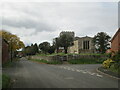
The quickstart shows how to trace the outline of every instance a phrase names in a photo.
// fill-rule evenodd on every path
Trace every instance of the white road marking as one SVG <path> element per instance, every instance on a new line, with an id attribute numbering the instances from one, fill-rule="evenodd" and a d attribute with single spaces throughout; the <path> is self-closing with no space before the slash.
<path id="1" fill-rule="evenodd" d="M 95 75 L 95 73 L 91 73 L 90 75 Z"/>
<path id="2" fill-rule="evenodd" d="M 85 70 L 80 70 L 78 71 L 83 72 Z"/>
<path id="3" fill-rule="evenodd" d="M 70 70 L 72 69 L 68 68 L 66 69 Z"/>
<path id="4" fill-rule="evenodd" d="M 75 79 L 72 77 L 65 77 L 67 78 L 63 78 L 66 79 Z"/>
<path id="5" fill-rule="evenodd" d="M 66 66 L 64 69 L 68 69 Z"/>
<path id="6" fill-rule="evenodd" d="M 67 66 L 60 66 L 60 68 L 61 68 L 73 71 L 80 72 L 86 74 L 88 74 L 92 76 L 92 75 L 96 75 L 98 77 L 103 77 L 103 76 L 97 73 L 93 73 L 87 70 L 80 70 L 71 68 Z"/>
<path id="7" fill-rule="evenodd" d="M 97 74 L 98 77 L 104 77 L 101 75 Z"/>
<path id="8" fill-rule="evenodd" d="M 88 73 L 84 71 L 83 71 L 82 73 Z"/>
<path id="9" fill-rule="evenodd" d="M 75 70 L 78 72 L 80 72 L 80 70 Z"/>
<path id="10" fill-rule="evenodd" d="M 76 70 L 72 69 L 70 70 L 74 71 Z"/>

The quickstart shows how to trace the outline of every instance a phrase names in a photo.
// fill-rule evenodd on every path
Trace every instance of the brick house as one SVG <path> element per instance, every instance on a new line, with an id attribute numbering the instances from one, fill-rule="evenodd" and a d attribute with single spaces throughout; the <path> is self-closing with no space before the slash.
<path id="1" fill-rule="evenodd" d="M 118 52 L 116 51 L 120 50 L 120 27 L 117 32 L 115 34 L 111 40 L 111 50 L 115 52 Z"/>
<path id="2" fill-rule="evenodd" d="M 5 39 L 1 39 L 2 41 L 2 64 L 6 63 L 9 59 L 9 56 L 8 45 L 7 41 Z"/>

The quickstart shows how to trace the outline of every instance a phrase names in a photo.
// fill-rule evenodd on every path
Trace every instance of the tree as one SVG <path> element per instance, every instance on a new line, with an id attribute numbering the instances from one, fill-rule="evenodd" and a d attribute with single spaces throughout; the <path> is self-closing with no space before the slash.
<path id="1" fill-rule="evenodd" d="M 0 30 L 0 36 L 7 41 L 7 42 L 9 46 L 9 51 L 11 55 L 11 62 L 12 60 L 12 59 L 15 55 L 16 57 L 15 53 L 16 54 L 15 52 L 20 49 L 24 47 L 24 44 L 17 35 L 12 34 L 4 30 Z"/>
<path id="2" fill-rule="evenodd" d="M 111 37 L 108 35 L 106 34 L 108 33 L 102 32 L 98 33 L 96 33 L 98 34 L 94 36 L 93 41 L 95 45 L 97 50 L 101 53 L 105 53 L 105 52 L 109 47 L 110 49 L 110 46 L 109 41 Z"/>
<path id="3" fill-rule="evenodd" d="M 57 54 L 60 46 L 60 38 L 56 38 L 54 39 L 53 40 L 53 45 L 55 48 L 57 52 Z"/>
<path id="4" fill-rule="evenodd" d="M 24 43 L 21 41 L 19 37 L 6 31 L 0 31 L 0 34 L 2 37 L 4 39 L 8 42 L 9 46 L 9 50 L 10 52 L 12 48 L 12 51 L 15 51 L 20 49 L 24 47 Z"/>
<path id="5" fill-rule="evenodd" d="M 31 47 L 30 46 L 26 46 L 26 48 L 25 46 L 23 50 L 22 50 L 25 56 L 26 55 L 31 55 L 31 50 L 30 49 Z"/>
<path id="6" fill-rule="evenodd" d="M 46 53 L 44 54 L 48 53 L 50 47 L 50 43 L 48 42 L 42 42 L 44 43 L 40 43 L 39 46 L 40 50 L 44 53 Z"/>
<path id="7" fill-rule="evenodd" d="M 38 48 L 37 43 L 34 44 L 34 49 L 35 53 L 39 53 L 39 49 Z"/>
<path id="8" fill-rule="evenodd" d="M 39 52 L 38 47 L 36 42 L 34 45 L 32 43 L 31 46 L 26 46 L 23 50 L 24 54 L 27 55 L 34 55 Z"/>
<path id="9" fill-rule="evenodd" d="M 48 53 L 50 53 L 50 54 L 54 53 L 55 49 L 55 46 L 53 45 L 49 47 Z"/>
<path id="10" fill-rule="evenodd" d="M 73 37 L 69 35 L 63 34 L 63 35 L 59 37 L 59 42 L 61 47 L 65 47 L 64 48 L 66 54 L 67 52 L 68 47 L 73 45 Z"/>

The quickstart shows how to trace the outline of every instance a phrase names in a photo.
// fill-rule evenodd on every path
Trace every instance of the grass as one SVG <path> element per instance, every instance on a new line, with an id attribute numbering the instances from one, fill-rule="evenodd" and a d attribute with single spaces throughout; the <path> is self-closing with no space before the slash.
<path id="1" fill-rule="evenodd" d="M 69 60 L 67 61 L 71 64 L 101 64 L 102 62 L 102 61 L 90 58 L 80 58 L 82 59 L 74 60 Z"/>
<path id="2" fill-rule="evenodd" d="M 114 65 L 115 64 L 111 65 L 112 66 L 108 69 L 111 71 L 115 73 L 120 75 L 120 68 L 115 68 Z"/>
<path id="3" fill-rule="evenodd" d="M 10 88 L 11 84 L 10 82 L 11 80 L 9 76 L 4 74 L 2 76 L 2 88 Z"/>
<path id="4" fill-rule="evenodd" d="M 10 61 L 7 62 L 2 65 L 3 69 L 4 68 L 12 67 L 13 65 L 14 64 Z"/>
<path id="5" fill-rule="evenodd" d="M 30 60 L 42 63 L 49 64 L 62 64 L 62 62 L 56 61 L 48 61 L 41 59 L 43 60 L 39 59 L 28 59 Z"/>
<path id="6" fill-rule="evenodd" d="M 14 66 L 14 62 L 19 60 L 19 58 L 14 58 L 11 63 L 11 60 L 8 60 L 6 63 L 2 64 L 3 69 L 4 68 L 8 68 Z"/>

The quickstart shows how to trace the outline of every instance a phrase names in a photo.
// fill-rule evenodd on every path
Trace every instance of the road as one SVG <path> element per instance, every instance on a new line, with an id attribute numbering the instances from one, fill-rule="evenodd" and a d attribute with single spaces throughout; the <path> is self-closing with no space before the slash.
<path id="1" fill-rule="evenodd" d="M 9 74 L 14 82 L 12 87 L 15 88 L 118 88 L 118 80 L 110 77 L 101 73 L 97 72 L 96 69 L 96 68 L 100 66 L 99 64 L 95 64 L 77 65 L 64 64 L 62 65 L 54 65 L 42 64 L 35 62 L 26 60 L 25 58 L 21 58 L 21 60 L 17 62 L 16 63 L 14 67 L 7 69 L 3 69 L 3 72 Z"/>

